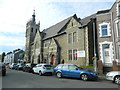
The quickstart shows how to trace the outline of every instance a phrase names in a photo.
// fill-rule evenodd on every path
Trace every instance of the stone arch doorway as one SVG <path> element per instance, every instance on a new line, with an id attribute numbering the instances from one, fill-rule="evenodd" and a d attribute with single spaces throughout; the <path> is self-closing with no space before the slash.
<path id="1" fill-rule="evenodd" d="M 51 64 L 54 65 L 55 63 L 55 58 L 54 53 L 51 57 Z"/>

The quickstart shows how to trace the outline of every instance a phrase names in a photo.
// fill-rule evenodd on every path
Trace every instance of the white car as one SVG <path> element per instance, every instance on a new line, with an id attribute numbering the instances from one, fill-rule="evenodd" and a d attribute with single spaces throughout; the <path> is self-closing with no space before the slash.
<path id="1" fill-rule="evenodd" d="M 14 69 L 14 66 L 18 64 L 14 63 L 11 63 L 13 64 L 10 64 L 10 69 Z"/>
<path id="2" fill-rule="evenodd" d="M 34 68 L 33 66 L 33 71 L 34 73 L 38 73 L 40 76 L 44 74 L 48 74 L 52 75 L 53 72 L 52 67 L 51 65 L 47 64 L 37 64 Z"/>
<path id="3" fill-rule="evenodd" d="M 120 84 L 120 71 L 110 71 L 112 72 L 108 72 L 106 75 L 106 79 L 109 80 L 110 80 L 117 84 Z"/>

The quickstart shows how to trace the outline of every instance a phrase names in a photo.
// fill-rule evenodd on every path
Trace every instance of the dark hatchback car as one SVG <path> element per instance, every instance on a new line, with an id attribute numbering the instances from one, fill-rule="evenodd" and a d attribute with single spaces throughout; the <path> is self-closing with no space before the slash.
<path id="1" fill-rule="evenodd" d="M 34 67 L 38 64 L 34 64 L 29 63 L 25 64 L 25 66 L 23 67 L 23 71 L 26 72 L 34 73 L 33 72 L 33 67 Z"/>
<path id="2" fill-rule="evenodd" d="M 90 80 L 97 80 L 98 78 L 97 74 L 91 71 L 87 71 L 82 69 L 76 65 L 72 64 L 60 64 L 54 68 L 54 75 L 55 73 L 58 78 L 64 77 L 68 77 L 79 78 L 85 81 Z"/>
<path id="3" fill-rule="evenodd" d="M 0 63 L 0 75 L 5 76 L 6 74 L 6 66 L 4 64 Z"/>

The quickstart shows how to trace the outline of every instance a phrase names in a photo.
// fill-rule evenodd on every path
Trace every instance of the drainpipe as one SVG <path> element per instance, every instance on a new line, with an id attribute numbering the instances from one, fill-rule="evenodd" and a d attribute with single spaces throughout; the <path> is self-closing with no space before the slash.
<path id="1" fill-rule="evenodd" d="M 85 58 L 84 63 L 84 65 L 87 66 L 88 64 L 87 65 L 86 55 L 87 57 L 86 52 L 87 52 L 86 49 L 86 37 L 85 39 L 86 35 L 86 30 L 85 32 L 86 28 L 87 27 L 83 28 L 85 27 L 81 24 L 83 26 L 81 27 L 84 32 L 84 46 L 85 56 L 84 60 Z"/>
<path id="2" fill-rule="evenodd" d="M 114 30 L 114 27 L 112 19 L 113 21 L 113 14 L 114 13 L 110 12 L 111 16 L 111 26 L 112 28 L 111 29 L 113 37 L 113 45 L 114 49 L 113 47 L 114 53 L 114 57 L 113 55 L 114 62 L 116 58 L 116 52 L 115 39 L 115 34 L 113 30 Z"/>
<path id="3" fill-rule="evenodd" d="M 96 51 L 96 39 L 95 34 L 96 36 L 95 31 L 95 18 L 91 18 L 91 21 L 93 21 L 93 27 L 92 25 L 93 28 L 94 40 L 93 44 L 94 42 L 94 58 L 95 56 L 94 63 L 94 72 L 97 72 L 97 64 Z"/>

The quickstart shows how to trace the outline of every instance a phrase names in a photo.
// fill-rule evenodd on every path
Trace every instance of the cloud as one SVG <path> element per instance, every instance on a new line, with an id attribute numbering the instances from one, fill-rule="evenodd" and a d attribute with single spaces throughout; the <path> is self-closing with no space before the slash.
<path id="1" fill-rule="evenodd" d="M 1 34 L 0 38 L 1 42 L 0 43 L 0 48 L 2 46 L 6 46 L 10 47 L 13 46 L 24 46 L 25 44 L 25 38 L 24 37 L 20 37 L 8 36 L 3 35 L 3 37 Z"/>
<path id="2" fill-rule="evenodd" d="M 2 49 L 1 50 L 9 51 L 12 49 L 25 46 L 25 38 L 26 24 L 29 19 L 32 18 L 33 10 L 34 9 L 35 9 L 36 17 L 36 22 L 40 21 L 40 29 L 41 31 L 53 25 L 70 16 L 71 16 L 76 13 L 78 16 L 78 17 L 82 18 L 94 13 L 98 10 L 109 8 L 111 8 L 110 6 L 112 5 L 115 0 L 110 0 L 111 1 L 110 4 L 108 2 L 109 0 L 105 1 L 101 0 L 64 0 L 0 0 L 0 12 L 1 10 L 0 19 L 0 47 L 2 47 Z M 98 3 L 98 1 L 102 2 L 100 3 Z M 105 2 L 107 3 L 104 3 Z M 3 51 L 0 51 L 1 52 Z"/>

